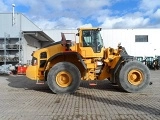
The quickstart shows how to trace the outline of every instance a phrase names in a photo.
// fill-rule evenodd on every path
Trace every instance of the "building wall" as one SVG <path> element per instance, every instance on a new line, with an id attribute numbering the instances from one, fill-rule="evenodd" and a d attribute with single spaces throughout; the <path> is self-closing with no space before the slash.
<path id="1" fill-rule="evenodd" d="M 22 14 L 16 13 L 15 12 L 14 17 L 13 19 L 12 13 L 0 13 L 0 37 L 4 37 L 4 33 L 10 34 L 10 37 L 19 37 L 19 33 L 23 31 L 40 31 L 42 30 L 38 27 L 32 22 Z M 13 20 L 14 18 L 14 22 L 13 24 Z"/>
<path id="2" fill-rule="evenodd" d="M 143 56 L 143 57 L 147 56 L 151 56 L 160 55 L 160 48 L 158 44 L 157 44 L 160 38 L 160 29 L 106 29 L 102 30 L 102 35 L 104 42 L 105 46 L 108 47 L 110 46 L 116 48 L 119 42 L 120 42 L 122 46 L 124 46 L 129 54 L 135 56 Z M 135 42 L 135 35 L 148 35 L 148 42 Z"/>
<path id="3" fill-rule="evenodd" d="M 75 39 L 75 35 L 77 32 L 77 30 L 75 29 L 52 29 L 48 30 L 43 30 L 44 32 L 54 40 L 56 41 L 60 41 L 61 39 L 61 33 L 69 33 L 65 35 L 66 37 L 66 39 Z M 71 33 L 73 34 L 70 34 Z"/>
<path id="4" fill-rule="evenodd" d="M 8 54 L 11 56 L 19 55 L 22 60 L 14 62 L 10 61 L 11 62 L 7 61 L 7 64 L 12 63 L 16 64 L 16 62 L 27 63 L 29 59 L 30 61 L 31 59 L 31 53 L 39 47 L 39 48 L 41 47 L 40 44 L 37 39 L 25 37 L 25 36 L 23 33 L 23 31 L 43 31 L 38 27 L 36 25 L 23 15 L 18 13 L 15 13 L 13 18 L 13 16 L 12 13 L 0 13 L 0 55 L 1 57 L 5 56 L 4 53 L 5 49 L 7 50 L 6 54 Z M 4 41 L 6 38 L 6 45 L 10 45 L 15 44 L 21 40 L 22 49 L 21 47 L 20 49 L 20 54 L 18 49 L 8 49 L 5 47 L 4 46 Z M 3 64 L 2 60 L 1 62 L 0 60 L 0 65 Z M 14 22 L 13 20 L 14 18 Z"/>
<path id="5" fill-rule="evenodd" d="M 31 64 L 32 56 L 30 55 L 34 52 L 33 51 L 37 50 L 37 49 L 29 45 L 26 46 L 26 51 L 25 52 L 26 54 L 24 63 Z"/>
<path id="6" fill-rule="evenodd" d="M 12 14 L 8 14 L 10 13 L 6 14 L 0 14 L 0 38 L 6 37 L 5 36 L 5 34 L 9 34 L 11 38 L 15 38 L 19 37 L 19 33 L 21 29 L 20 26 L 20 15 L 19 14 L 15 14 L 15 24 L 13 24 L 12 19 Z"/>
<path id="7" fill-rule="evenodd" d="M 22 53 L 23 57 L 23 61 L 21 62 L 26 63 L 28 64 L 31 60 L 32 58 L 31 54 L 34 52 L 32 51 L 34 51 L 41 47 L 41 44 L 35 39 L 34 38 L 27 35 L 24 35 L 23 40 L 23 44 L 22 42 L 23 46 L 23 52 Z"/>
<path id="8" fill-rule="evenodd" d="M 147 56 L 151 56 L 155 57 L 155 55 L 160 55 L 160 48 L 158 42 L 160 38 L 160 29 L 107 29 L 103 28 L 101 32 L 102 37 L 104 42 L 105 47 L 108 47 L 117 48 L 118 44 L 118 43 L 122 43 L 120 44 L 125 47 L 128 53 L 129 54 L 135 56 L 143 56 L 143 57 Z M 61 32 L 67 33 L 77 33 L 77 31 L 76 29 L 68 30 L 64 30 L 60 29 L 62 30 L 44 30 L 44 32 L 50 36 L 50 37 L 56 41 L 62 40 L 61 39 Z M 135 35 L 148 35 L 148 42 L 135 42 Z"/>

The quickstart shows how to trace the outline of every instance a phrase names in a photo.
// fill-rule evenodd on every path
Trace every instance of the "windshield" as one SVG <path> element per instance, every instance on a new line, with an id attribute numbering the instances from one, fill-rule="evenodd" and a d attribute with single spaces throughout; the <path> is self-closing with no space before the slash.
<path id="1" fill-rule="evenodd" d="M 85 30 L 82 32 L 83 36 L 83 46 L 86 47 L 93 47 L 94 51 L 100 52 L 100 51 L 103 46 L 103 42 L 101 36 L 100 31 L 96 30 Z"/>

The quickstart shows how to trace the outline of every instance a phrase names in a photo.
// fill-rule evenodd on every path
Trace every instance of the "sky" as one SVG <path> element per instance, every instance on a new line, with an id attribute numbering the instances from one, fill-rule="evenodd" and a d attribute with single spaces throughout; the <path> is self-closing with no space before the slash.
<path id="1" fill-rule="evenodd" d="M 0 13 L 11 13 L 12 11 L 12 4 L 15 4 L 15 13 L 21 13 L 24 15 L 39 27 L 42 29 L 73 29 L 81 27 L 98 27 L 115 29 L 122 28 L 126 29 L 145 28 L 160 28 L 160 0 L 0 0 Z"/>

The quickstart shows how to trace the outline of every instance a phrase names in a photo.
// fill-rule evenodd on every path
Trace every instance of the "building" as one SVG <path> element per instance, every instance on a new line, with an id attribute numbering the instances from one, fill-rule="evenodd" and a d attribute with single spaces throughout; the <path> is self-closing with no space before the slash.
<path id="1" fill-rule="evenodd" d="M 16 13 L 17 14 L 9 13 L 1 13 L 0 16 L 0 65 L 5 64 L 15 64 L 19 63 L 28 64 L 31 62 L 31 53 L 37 49 L 38 49 L 54 41 L 37 26 L 23 15 L 24 14 L 20 14 Z"/>
<path id="2" fill-rule="evenodd" d="M 145 57 L 150 56 L 154 57 L 156 56 L 160 56 L 160 46 L 158 41 L 160 40 L 160 29 L 110 29 L 102 28 L 101 34 L 104 42 L 105 47 L 108 47 L 117 48 L 119 42 L 121 45 L 125 47 L 128 53 L 129 54 L 133 56 L 140 56 Z M 77 33 L 77 30 L 75 29 L 67 29 L 63 30 L 44 30 L 45 33 L 49 36 L 56 41 L 59 41 L 61 38 L 61 32 L 68 33 Z"/>

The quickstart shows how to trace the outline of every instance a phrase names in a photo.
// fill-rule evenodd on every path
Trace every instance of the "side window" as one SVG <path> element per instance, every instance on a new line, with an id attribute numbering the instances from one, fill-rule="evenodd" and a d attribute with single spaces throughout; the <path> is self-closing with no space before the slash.
<path id="1" fill-rule="evenodd" d="M 90 31 L 83 31 L 83 39 L 82 37 L 83 41 L 83 46 L 85 47 L 90 46 L 92 42 L 91 35 Z"/>
<path id="2" fill-rule="evenodd" d="M 47 58 L 47 53 L 46 52 L 42 52 L 40 55 L 40 57 L 41 59 L 46 58 Z"/>
<path id="3" fill-rule="evenodd" d="M 43 68 L 45 66 L 46 62 L 46 60 L 40 60 L 40 68 Z"/>
<path id="4" fill-rule="evenodd" d="M 41 52 L 40 55 L 40 68 L 43 68 L 45 66 L 47 59 L 46 61 L 47 57 L 47 53 L 45 52 Z"/>
<path id="5" fill-rule="evenodd" d="M 135 42 L 148 42 L 148 35 L 135 35 Z"/>

